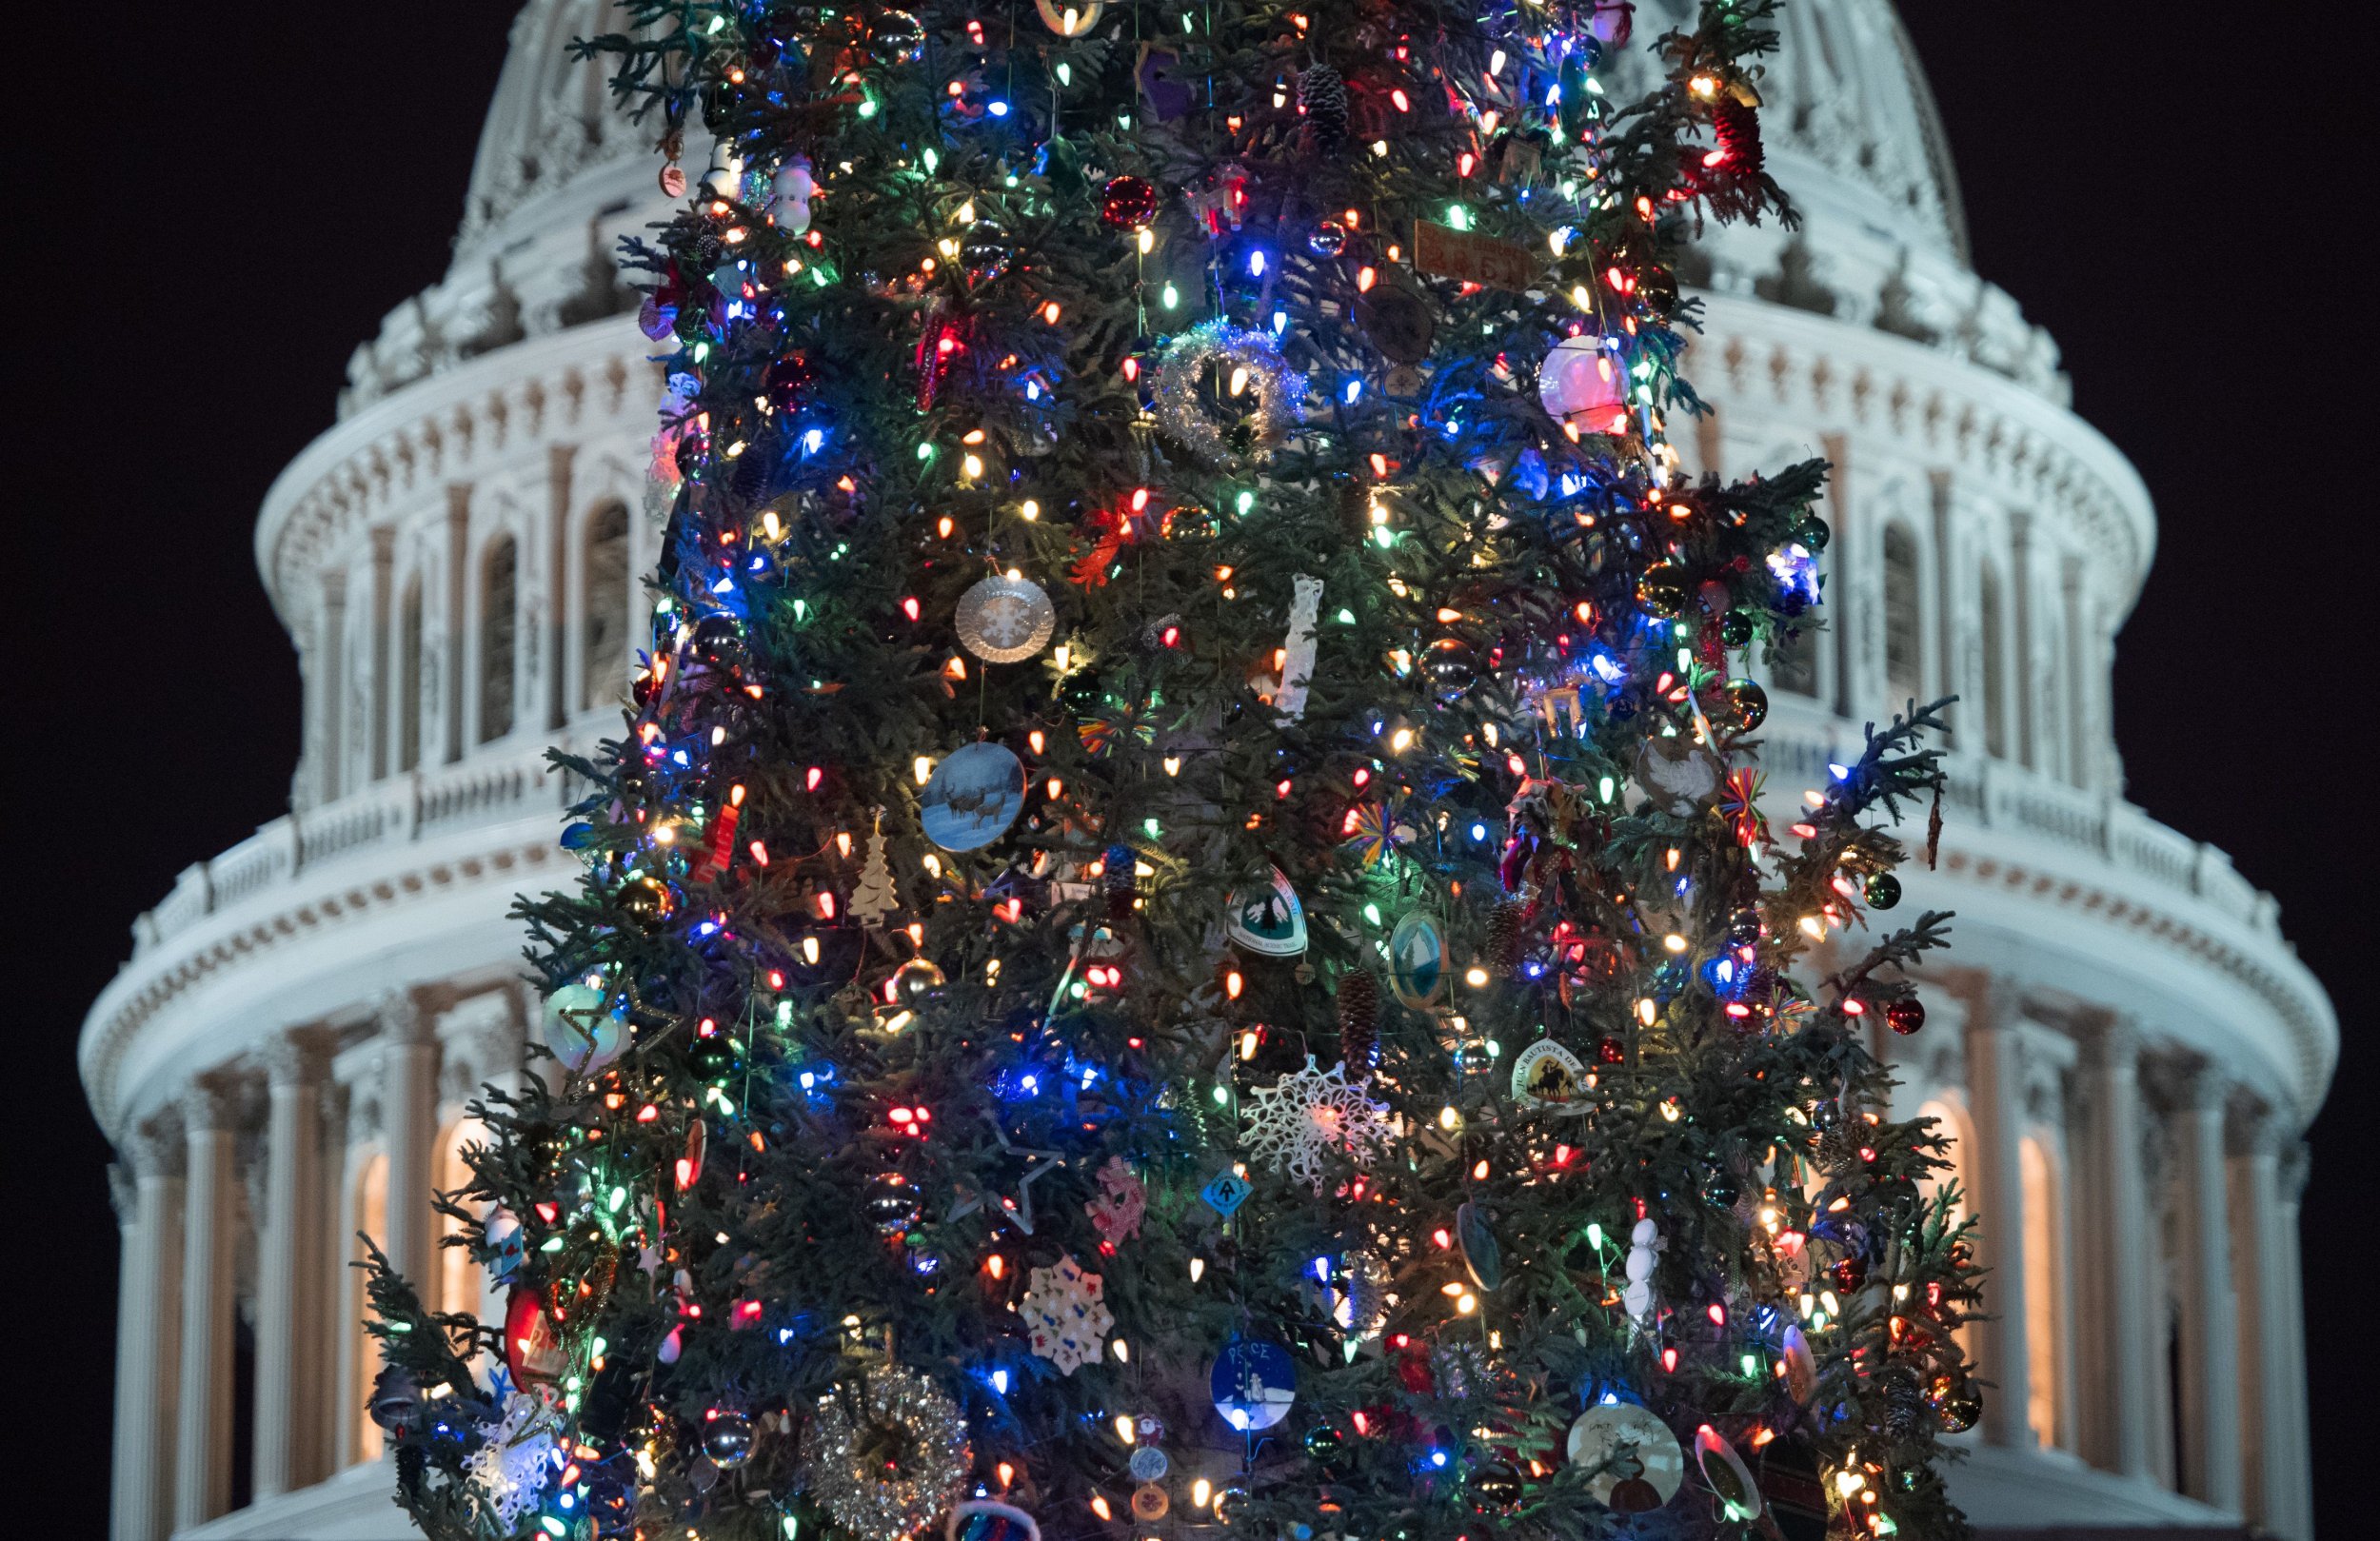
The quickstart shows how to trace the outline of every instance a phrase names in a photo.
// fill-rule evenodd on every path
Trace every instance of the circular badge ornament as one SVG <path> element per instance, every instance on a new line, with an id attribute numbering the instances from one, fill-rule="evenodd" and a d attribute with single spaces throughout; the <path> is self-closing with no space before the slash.
<path id="1" fill-rule="evenodd" d="M 1735 1449 L 1707 1423 L 1698 1428 L 1695 1440 L 1696 1459 L 1702 1474 L 1729 1519 L 1739 1521 L 1755 1519 L 1765 1507 L 1755 1480 Z"/>
<path id="2" fill-rule="evenodd" d="M 1272 1428 L 1287 1416 L 1296 1396 L 1296 1370 L 1293 1358 L 1282 1345 L 1260 1339 L 1235 1336 L 1226 1344 L 1215 1361 L 1211 1376 L 1211 1395 L 1220 1414 L 1239 1432 L 1247 1433 Z"/>
<path id="3" fill-rule="evenodd" d="M 1782 1335 L 1781 1354 L 1788 1390 L 1795 1403 L 1808 1408 L 1816 1396 L 1818 1373 L 1814 1354 L 1804 1334 L 1796 1324 L 1788 1324 Z"/>
<path id="4" fill-rule="evenodd" d="M 1275 867 L 1268 888 L 1246 900 L 1236 893 L 1227 898 L 1226 932 L 1234 941 L 1265 956 L 1284 958 L 1301 956 L 1308 946 L 1307 927 L 1299 899 L 1284 874 Z"/>
<path id="5" fill-rule="evenodd" d="M 1391 990 L 1400 1003 L 1415 1011 L 1427 1010 L 1435 1003 L 1444 984 L 1446 952 L 1443 935 L 1434 919 L 1418 911 L 1400 918 L 1388 939 Z"/>
<path id="6" fill-rule="evenodd" d="M 1653 1413 L 1640 1405 L 1613 1401 L 1591 1406 L 1573 1425 L 1566 1443 L 1570 1463 L 1591 1470 L 1587 1491 L 1595 1500 L 1620 1513 L 1645 1513 L 1669 1503 L 1683 1484 L 1686 1463 L 1681 1446 L 1667 1426 Z"/>
<path id="7" fill-rule="evenodd" d="M 1011 751 L 998 743 L 979 742 L 964 746 L 942 761 L 926 783 L 921 805 L 921 820 L 925 835 L 942 849 L 957 852 L 980 848 L 1002 837 L 1022 809 L 1025 780 L 1022 764 Z"/>
<path id="8" fill-rule="evenodd" d="M 961 642 L 972 653 L 990 663 L 1021 662 L 1040 653 L 1053 636 L 1056 622 L 1054 607 L 1046 591 L 1027 579 L 991 575 L 970 587 L 959 600 L 954 620 Z"/>
<path id="9" fill-rule="evenodd" d="M 1587 1068 L 1575 1053 L 1552 1038 L 1542 1038 L 1527 1046 L 1515 1059 L 1511 1086 L 1514 1101 L 1525 1110 L 1564 1106 L 1577 1100 L 1585 1090 Z"/>

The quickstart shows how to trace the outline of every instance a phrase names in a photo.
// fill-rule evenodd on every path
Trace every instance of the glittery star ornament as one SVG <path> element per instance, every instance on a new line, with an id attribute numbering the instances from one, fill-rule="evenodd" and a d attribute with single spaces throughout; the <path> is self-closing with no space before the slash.
<path id="1" fill-rule="evenodd" d="M 1101 1357 L 1114 1317 L 1102 1302 L 1103 1281 L 1101 1275 L 1087 1274 L 1070 1254 L 1053 1267 L 1031 1269 L 1025 1293 L 1018 1309 L 1029 1331 L 1030 1350 L 1038 1356 L 1048 1359 L 1065 1375 Z"/>
<path id="2" fill-rule="evenodd" d="M 1322 1072 L 1309 1056 L 1304 1069 L 1281 1077 L 1273 1086 L 1255 1088 L 1242 1111 L 1241 1145 L 1248 1156 L 1321 1193 L 1332 1159 L 1341 1158 L 1359 1167 L 1385 1151 L 1390 1140 L 1389 1107 L 1367 1096 L 1370 1077 L 1350 1083 L 1343 1062 Z"/>

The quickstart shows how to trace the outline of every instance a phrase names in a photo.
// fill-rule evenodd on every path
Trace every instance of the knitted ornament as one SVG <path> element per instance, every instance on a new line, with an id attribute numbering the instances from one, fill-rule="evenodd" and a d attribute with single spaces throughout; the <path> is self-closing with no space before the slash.
<path id="1" fill-rule="evenodd" d="M 1718 148 L 1704 159 L 1706 167 L 1747 178 L 1758 176 L 1764 166 L 1764 151 L 1756 109 L 1724 95 L 1713 107 L 1713 124 Z"/>
<path id="2" fill-rule="evenodd" d="M 1346 84 L 1339 71 L 1325 64 L 1316 64 L 1300 73 L 1299 87 L 1299 109 L 1313 130 L 1317 145 L 1325 149 L 1335 148 L 1345 140 L 1349 122 L 1349 104 Z"/>
<path id="3" fill-rule="evenodd" d="M 1352 1074 L 1367 1075 L 1377 1068 L 1378 1060 L 1378 1024 L 1379 1002 L 1378 985 L 1369 972 L 1359 968 L 1341 974 L 1337 985 L 1337 1005 L 1342 1060 Z"/>

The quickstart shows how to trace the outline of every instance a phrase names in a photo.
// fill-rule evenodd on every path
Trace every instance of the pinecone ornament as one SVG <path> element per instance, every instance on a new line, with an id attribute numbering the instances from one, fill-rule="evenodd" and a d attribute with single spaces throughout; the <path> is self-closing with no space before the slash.
<path id="1" fill-rule="evenodd" d="M 1343 973 L 1338 981 L 1337 1003 L 1342 1060 L 1351 1077 L 1370 1075 L 1378 1067 L 1379 994 L 1377 980 L 1368 971 L 1358 968 Z"/>
<path id="2" fill-rule="evenodd" d="M 1716 166 L 1735 175 L 1749 178 L 1757 176 L 1764 167 L 1764 150 L 1756 109 L 1731 97 L 1723 97 L 1714 107 L 1713 123 L 1720 157 Z"/>
<path id="3" fill-rule="evenodd" d="M 1897 1441 L 1915 1440 L 1933 1420 L 1934 1411 L 1927 1401 L 1917 1375 L 1908 1366 L 1894 1365 L 1885 1368 L 1876 1377 L 1877 1388 L 1883 1392 L 1884 1403 L 1880 1423 L 1888 1436 Z"/>
<path id="4" fill-rule="evenodd" d="M 1101 879 L 1109 919 L 1120 919 L 1129 917 L 1138 893 L 1136 854 L 1125 844 L 1114 844 L 1103 855 Z"/>
<path id="5" fill-rule="evenodd" d="M 1300 73 L 1298 97 L 1299 109 L 1311 128 L 1319 148 L 1332 150 L 1344 142 L 1349 123 L 1349 100 L 1345 82 L 1339 72 L 1326 64 L 1315 64 Z"/>
<path id="6" fill-rule="evenodd" d="M 1522 950 L 1524 907 L 1518 900 L 1508 899 L 1498 903 L 1491 915 L 1487 932 L 1487 952 L 1492 964 L 1500 969 L 1509 970 L 1517 966 Z"/>

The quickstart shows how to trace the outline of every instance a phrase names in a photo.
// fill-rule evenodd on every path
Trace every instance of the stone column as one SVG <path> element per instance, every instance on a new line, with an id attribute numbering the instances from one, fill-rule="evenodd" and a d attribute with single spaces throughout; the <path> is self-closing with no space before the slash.
<path id="1" fill-rule="evenodd" d="M 2181 1127 L 2176 1133 L 2184 1222 L 2182 1397 L 2187 1493 L 2212 1506 L 2237 1514 L 2242 1503 L 2234 1312 L 2229 1276 L 2230 1231 L 2224 1155 L 2225 1084 L 2211 1065 L 2195 1066 L 2184 1084 Z"/>
<path id="2" fill-rule="evenodd" d="M 417 1287 L 428 1292 L 434 1258 L 435 1217 L 431 1196 L 435 1116 L 437 1048 L 429 1017 L 410 992 L 390 992 L 378 1006 L 382 1061 L 381 1109 L 383 1140 L 387 1158 L 386 1235 L 380 1239 L 391 1263 Z"/>
<path id="3" fill-rule="evenodd" d="M 318 1477 L 306 1433 L 316 1420 L 314 1357 L 307 1350 L 313 1299 L 310 1241 L 319 1195 L 319 1101 L 325 1054 L 311 1036 L 291 1033 L 272 1044 L 266 1054 L 268 1092 L 267 1141 L 266 1218 L 259 1235 L 255 1337 L 254 1492 L 260 1500 L 307 1485 Z"/>
<path id="4" fill-rule="evenodd" d="M 2092 1035 L 2086 1051 L 2086 1078 L 2094 1116 L 2090 1153 L 2097 1221 L 2092 1329 L 2104 1350 L 2092 1420 L 2101 1432 L 2102 1449 L 2092 1452 L 2094 1460 L 2124 1475 L 2150 1480 L 2153 1472 L 2151 1429 L 2152 1313 L 2143 1308 L 2154 1277 L 2148 1196 L 2141 1157 L 2142 1130 L 2136 1029 L 2114 1019 Z"/>
<path id="5" fill-rule="evenodd" d="M 2274 1451 L 2268 1466 L 2275 1499 L 2269 1527 L 2285 1541 L 2312 1541 L 2314 1528 L 2310 1453 L 2310 1429 L 2305 1364 L 2306 1341 L 2301 1266 L 2300 1211 L 2310 1155 L 2306 1146 L 2291 1136 L 2276 1163 L 2276 1209 L 2265 1235 L 2276 1294 L 2271 1305 L 2272 1381 L 2276 1400 L 2268 1413 Z"/>
<path id="6" fill-rule="evenodd" d="M 1985 1402 L 1984 1436 L 1992 1443 L 2027 1449 L 2034 1443 L 2029 1422 L 2031 1400 L 2021 1145 L 2027 1113 L 2019 1025 L 2007 1019 L 1997 1001 L 1988 1001 L 1970 1017 L 1965 1047 L 1977 1148 L 1967 1170 L 1976 1189 L 1977 1212 L 1986 1222 L 1979 1229 L 1978 1259 L 1990 1272 L 1990 1319 L 1975 1324 L 1981 1373 L 1996 1387 Z"/>
<path id="7" fill-rule="evenodd" d="M 178 1377 L 180 1274 L 186 1159 L 183 1131 L 172 1114 L 135 1132 L 129 1143 L 135 1173 L 132 1223 L 126 1229 L 122 1272 L 125 1294 L 120 1312 L 109 1541 L 164 1541 L 171 1527 L 175 1393 Z"/>
<path id="8" fill-rule="evenodd" d="M 2011 539 L 2011 579 L 2009 590 L 2012 613 L 2014 698 L 2009 706 L 2015 716 L 2013 744 L 2019 761 L 2030 769 L 2037 769 L 2035 708 L 2038 692 L 2035 675 L 2034 601 L 2032 592 L 2031 516 L 2020 510 L 2011 510 L 2008 517 Z"/>
<path id="9" fill-rule="evenodd" d="M 196 1082 L 183 1103 L 188 1158 L 173 1522 L 176 1531 L 198 1525 L 226 1512 L 230 1496 L 235 1237 L 237 1200 L 234 1162 L 238 1096 L 233 1084 L 209 1077 Z"/>

